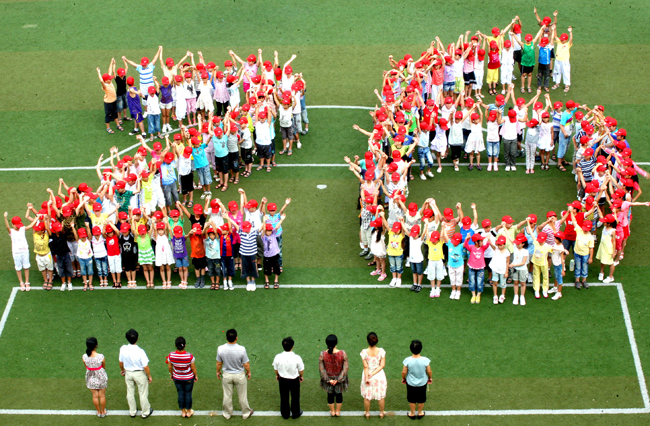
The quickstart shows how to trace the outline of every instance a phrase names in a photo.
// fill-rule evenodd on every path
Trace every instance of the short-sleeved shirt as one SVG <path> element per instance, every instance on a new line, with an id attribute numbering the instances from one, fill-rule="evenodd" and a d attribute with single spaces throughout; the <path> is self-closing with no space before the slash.
<path id="1" fill-rule="evenodd" d="M 221 256 L 220 251 L 220 240 L 217 236 L 214 240 L 208 237 L 204 239 L 204 245 L 207 259 L 220 259 Z"/>
<path id="2" fill-rule="evenodd" d="M 137 66 L 136 69 L 140 76 L 140 86 L 146 86 L 153 85 L 154 83 L 153 79 L 153 75 L 155 67 L 153 64 L 149 64 L 145 69 L 140 65 Z"/>
<path id="3" fill-rule="evenodd" d="M 407 385 L 415 387 L 421 387 L 427 384 L 428 379 L 428 375 L 426 371 L 427 368 L 430 364 L 430 359 L 421 356 L 416 358 L 411 356 L 404 359 L 403 364 L 405 366 L 408 368 L 406 379 Z"/>
<path id="4" fill-rule="evenodd" d="M 195 358 L 192 354 L 185 351 L 174 351 L 167 356 L 166 363 L 170 363 L 172 366 L 172 378 L 175 380 L 193 380 L 195 377 L 191 369 L 191 364 L 195 362 Z"/>
<path id="5" fill-rule="evenodd" d="M 392 230 L 389 234 L 389 241 L 387 251 L 388 256 L 399 256 L 403 254 L 402 241 L 405 235 L 401 233 L 399 234 L 393 233 Z"/>
<path id="6" fill-rule="evenodd" d="M 538 241 L 534 241 L 534 250 L 531 261 L 534 265 L 543 267 L 547 267 L 547 258 L 553 247 L 545 243 L 541 246 Z"/>
<path id="7" fill-rule="evenodd" d="M 108 82 L 103 85 L 104 95 L 104 102 L 107 103 L 112 103 L 116 101 L 116 91 L 115 87 L 112 82 Z"/>
<path id="8" fill-rule="evenodd" d="M 123 363 L 124 369 L 127 371 L 141 371 L 148 366 L 149 361 L 147 356 L 144 350 L 138 346 L 134 344 L 127 344 L 129 345 L 124 345 L 120 348 L 119 357 L 119 362 Z"/>
<path id="9" fill-rule="evenodd" d="M 580 228 L 576 226 L 576 242 L 574 248 L 575 254 L 583 256 L 589 255 L 590 249 L 594 249 L 594 241 L 592 236 L 590 232 L 585 232 Z"/>
<path id="10" fill-rule="evenodd" d="M 272 366 L 278 373 L 281 378 L 288 379 L 295 379 L 299 377 L 300 372 L 304 371 L 304 364 L 301 357 L 291 351 L 285 351 L 275 356 Z"/>
<path id="11" fill-rule="evenodd" d="M 34 247 L 34 253 L 38 255 L 43 256 L 50 254 L 49 241 L 49 235 L 46 233 L 40 234 L 35 231 L 33 235 Z"/>
<path id="12" fill-rule="evenodd" d="M 436 261 L 444 259 L 443 248 L 443 244 L 441 240 L 440 240 L 435 244 L 430 241 L 426 241 L 429 248 L 428 257 L 428 259 L 432 261 Z"/>
<path id="13" fill-rule="evenodd" d="M 164 185 L 170 185 L 176 182 L 177 179 L 175 170 L 177 166 L 176 163 L 178 161 L 174 160 L 170 163 L 163 162 L 160 168 L 162 183 Z"/>
<path id="14" fill-rule="evenodd" d="M 208 165 L 207 157 L 205 151 L 205 147 L 208 146 L 204 143 L 192 149 L 193 153 L 194 165 L 196 169 L 202 168 Z"/>
<path id="15" fill-rule="evenodd" d="M 222 363 L 222 368 L 223 372 L 231 374 L 237 374 L 244 371 L 244 364 L 250 362 L 244 347 L 236 343 L 232 344 L 228 343 L 223 345 L 219 346 L 216 359 L 217 361 Z"/>
<path id="16" fill-rule="evenodd" d="M 190 235 L 191 257 L 194 258 L 201 258 L 205 257 L 205 249 L 203 241 L 205 237 L 202 235 L 192 234 Z"/>
<path id="17" fill-rule="evenodd" d="M 463 247 L 461 243 L 456 246 L 450 241 L 447 242 L 448 252 L 448 266 L 452 268 L 456 268 L 460 267 L 464 265 L 463 256 L 462 257 Z"/>

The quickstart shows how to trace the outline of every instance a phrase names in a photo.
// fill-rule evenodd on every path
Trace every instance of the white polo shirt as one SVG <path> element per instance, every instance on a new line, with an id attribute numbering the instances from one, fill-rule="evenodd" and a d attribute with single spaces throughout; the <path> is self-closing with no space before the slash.
<path id="1" fill-rule="evenodd" d="M 299 377 L 300 372 L 304 371 L 304 365 L 300 356 L 291 351 L 287 352 L 285 351 L 275 356 L 273 363 L 273 368 L 278 371 L 279 377 L 287 379 L 294 379 Z"/>
<path id="2" fill-rule="evenodd" d="M 149 361 L 147 356 L 144 350 L 137 345 L 133 344 L 129 344 L 127 345 L 123 345 L 120 349 L 119 357 L 119 361 L 123 363 L 125 371 L 141 371 L 148 366 Z"/>

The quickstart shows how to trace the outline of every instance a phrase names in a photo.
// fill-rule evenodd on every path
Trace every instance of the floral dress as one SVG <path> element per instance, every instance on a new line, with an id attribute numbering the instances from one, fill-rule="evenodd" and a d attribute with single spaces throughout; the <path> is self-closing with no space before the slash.
<path id="1" fill-rule="evenodd" d="M 345 351 L 341 350 L 335 353 L 329 354 L 327 350 L 321 352 L 319 359 L 319 369 L 321 378 L 320 383 L 321 388 L 325 390 L 329 393 L 341 393 L 347 390 L 349 386 L 348 375 L 348 359 Z M 333 386 L 328 382 L 331 380 L 337 380 L 337 384 Z"/>
<path id="2" fill-rule="evenodd" d="M 108 378 L 105 370 L 102 365 L 104 360 L 104 354 L 98 354 L 94 357 L 90 357 L 85 353 L 82 358 L 82 359 L 87 369 L 85 377 L 87 389 L 106 389 Z"/>
<path id="3" fill-rule="evenodd" d="M 366 384 L 366 380 L 364 374 L 362 374 L 361 387 L 361 394 L 364 399 L 369 400 L 379 400 L 384 399 L 386 395 L 387 383 L 386 376 L 383 368 L 382 370 L 370 378 L 369 384 Z M 382 348 L 378 348 L 378 353 L 374 356 L 369 356 L 367 349 L 362 350 L 360 354 L 361 358 L 368 364 L 368 371 L 372 372 L 379 367 L 382 358 L 385 358 L 386 354 Z"/>

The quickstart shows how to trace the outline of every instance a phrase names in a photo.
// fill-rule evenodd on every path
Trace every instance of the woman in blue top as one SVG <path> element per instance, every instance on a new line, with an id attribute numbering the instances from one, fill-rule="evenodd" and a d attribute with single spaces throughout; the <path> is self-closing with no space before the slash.
<path id="1" fill-rule="evenodd" d="M 406 415 L 412 419 L 420 419 L 426 415 L 423 410 L 426 399 L 427 385 L 432 384 L 432 372 L 429 359 L 420 355 L 422 348 L 422 343 L 418 340 L 413 340 L 410 345 L 410 349 L 413 355 L 403 360 L 402 383 L 407 385 L 407 398 L 410 408 L 410 412 Z M 417 405 L 417 415 L 415 411 Z"/>

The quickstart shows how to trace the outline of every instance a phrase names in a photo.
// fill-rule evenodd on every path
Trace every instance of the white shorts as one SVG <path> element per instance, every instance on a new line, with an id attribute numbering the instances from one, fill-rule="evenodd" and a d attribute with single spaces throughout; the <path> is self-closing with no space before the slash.
<path id="1" fill-rule="evenodd" d="M 112 273 L 122 273 L 121 255 L 116 255 L 114 256 L 108 256 L 108 260 L 109 270 Z"/>
<path id="2" fill-rule="evenodd" d="M 427 278 L 431 281 L 435 280 L 439 281 L 443 280 L 446 275 L 444 264 L 442 260 L 438 260 L 434 261 L 429 259 L 427 270 Z"/>
<path id="3" fill-rule="evenodd" d="M 31 266 L 30 264 L 29 253 L 28 251 L 24 251 L 26 252 L 13 253 L 13 257 L 15 266 L 15 270 L 18 271 L 25 269 L 29 269 Z"/>
<path id="4" fill-rule="evenodd" d="M 73 261 L 79 260 L 76 254 L 77 253 L 78 245 L 77 241 L 68 241 L 67 243 L 70 253 L 70 257 L 72 262 Z"/>
<path id="5" fill-rule="evenodd" d="M 38 269 L 41 272 L 45 270 L 53 271 L 53 261 L 51 253 L 46 254 L 48 255 L 36 255 L 36 261 Z"/>
<path id="6" fill-rule="evenodd" d="M 505 85 L 512 83 L 513 73 L 514 67 L 513 65 L 509 65 L 507 66 L 502 66 L 501 69 L 501 83 Z"/>
<path id="7" fill-rule="evenodd" d="M 173 102 L 169 102 L 171 103 L 161 103 L 160 105 L 161 109 L 171 109 L 173 105 Z"/>

